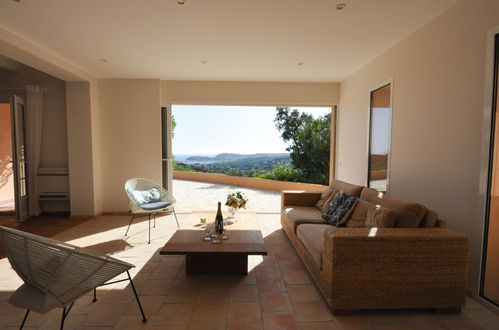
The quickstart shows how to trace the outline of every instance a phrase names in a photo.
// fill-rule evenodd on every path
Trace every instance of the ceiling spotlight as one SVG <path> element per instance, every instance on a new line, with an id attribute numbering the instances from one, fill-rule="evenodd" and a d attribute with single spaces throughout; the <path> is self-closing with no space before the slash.
<path id="1" fill-rule="evenodd" d="M 298 62 L 297 65 L 299 66 L 303 66 L 304 64 L 304 62 Z"/>
<path id="2" fill-rule="evenodd" d="M 206 60 L 202 60 L 201 63 L 203 64 L 207 64 L 207 61 Z"/>
<path id="3" fill-rule="evenodd" d="M 108 60 L 104 58 L 101 58 L 99 59 L 100 61 L 106 63 L 104 62 L 108 62 Z"/>
<path id="4" fill-rule="evenodd" d="M 186 4 L 185 3 L 185 0 L 176 0 L 177 4 L 182 5 Z"/>
<path id="5" fill-rule="evenodd" d="M 336 8 L 337 10 L 341 10 L 345 8 L 346 6 L 346 4 L 342 3 L 338 4 L 337 3 Z"/>

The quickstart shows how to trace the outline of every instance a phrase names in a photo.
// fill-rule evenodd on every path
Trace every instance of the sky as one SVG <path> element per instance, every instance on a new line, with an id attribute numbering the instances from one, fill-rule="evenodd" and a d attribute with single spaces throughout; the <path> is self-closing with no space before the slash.
<path id="1" fill-rule="evenodd" d="M 238 153 L 242 154 L 265 153 L 281 153 L 286 152 L 286 145 L 282 140 L 274 122 L 276 107 L 248 106 L 211 106 L 189 105 L 173 105 L 172 112 L 177 124 L 172 149 L 174 155 L 186 154 L 207 155 L 215 155 L 221 153 Z M 331 107 L 291 107 L 311 114 L 316 118 L 331 112 Z"/>
<path id="2" fill-rule="evenodd" d="M 372 128 L 371 151 L 372 154 L 387 154 L 388 152 L 390 140 L 390 122 L 391 108 L 373 108 L 372 117 Z"/>

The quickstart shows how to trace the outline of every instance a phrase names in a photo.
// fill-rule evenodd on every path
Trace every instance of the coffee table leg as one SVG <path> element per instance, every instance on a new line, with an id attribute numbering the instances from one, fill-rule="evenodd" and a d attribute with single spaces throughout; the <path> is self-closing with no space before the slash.
<path id="1" fill-rule="evenodd" d="M 216 254 L 186 254 L 186 275 L 248 275 L 248 256 L 244 254 L 228 254 L 224 255 Z"/>

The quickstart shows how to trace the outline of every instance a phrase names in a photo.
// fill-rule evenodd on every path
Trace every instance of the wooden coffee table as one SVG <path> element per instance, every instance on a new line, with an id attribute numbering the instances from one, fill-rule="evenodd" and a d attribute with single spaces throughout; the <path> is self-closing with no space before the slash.
<path id="1" fill-rule="evenodd" d="M 216 212 L 206 211 L 193 211 L 190 216 L 188 221 L 179 228 L 160 251 L 160 255 L 186 255 L 186 275 L 247 275 L 248 271 L 248 255 L 267 255 L 267 250 L 265 246 L 259 224 L 255 213 L 247 212 L 238 212 L 235 219 L 227 219 L 224 213 L 224 218 L 229 222 L 226 227 L 228 240 L 223 241 L 219 244 L 203 241 L 204 233 L 204 227 L 200 225 L 199 217 L 206 217 L 209 224 L 214 222 Z"/>

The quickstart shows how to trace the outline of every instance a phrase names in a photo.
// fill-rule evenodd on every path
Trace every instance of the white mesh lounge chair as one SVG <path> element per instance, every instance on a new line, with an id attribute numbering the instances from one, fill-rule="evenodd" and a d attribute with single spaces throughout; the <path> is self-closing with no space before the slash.
<path id="1" fill-rule="evenodd" d="M 0 236 L 5 252 L 12 267 L 25 283 L 10 296 L 8 302 L 18 307 L 27 309 L 26 313 L 20 327 L 22 329 L 30 311 L 45 313 L 55 308 L 63 308 L 60 330 L 63 329 L 65 320 L 76 300 L 94 289 L 94 303 L 96 299 L 96 287 L 124 281 L 129 281 L 143 318 L 143 323 L 147 322 L 129 271 L 134 265 L 119 260 L 105 255 L 101 255 L 87 249 L 74 246 L 66 243 L 17 230 L 0 226 Z M 108 281 L 125 272 L 129 278 L 108 282 Z"/>
<path id="2" fill-rule="evenodd" d="M 153 217 L 153 226 L 155 227 L 156 222 L 155 221 L 157 213 L 166 211 L 172 209 L 178 228 L 179 224 L 174 207 L 176 200 L 169 192 L 160 185 L 150 180 L 143 178 L 134 178 L 129 180 L 125 184 L 125 190 L 129 203 L 129 211 L 132 215 L 132 217 L 126 231 L 125 236 L 127 236 L 129 229 L 134 218 L 145 216 L 149 216 L 149 238 L 148 243 L 150 243 L 151 223 L 151 217 Z"/>

